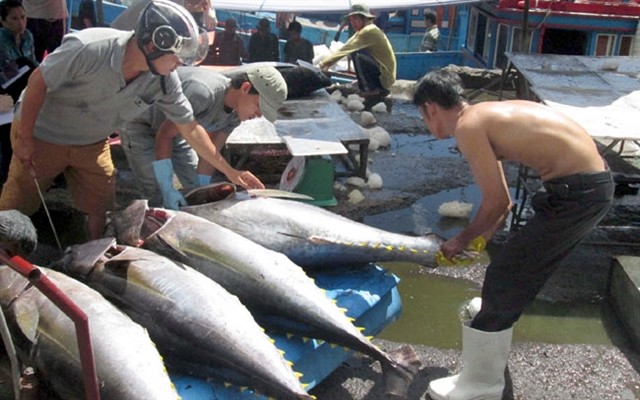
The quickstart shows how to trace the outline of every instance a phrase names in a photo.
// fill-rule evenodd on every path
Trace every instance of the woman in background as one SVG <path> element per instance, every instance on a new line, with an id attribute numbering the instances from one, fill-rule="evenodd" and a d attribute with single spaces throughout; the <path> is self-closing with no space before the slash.
<path id="1" fill-rule="evenodd" d="M 38 66 L 35 56 L 33 35 L 27 30 L 26 13 L 20 0 L 1 0 L 0 5 L 0 22 L 2 26 L 0 30 L 0 85 L 3 85 L 0 89 L 0 113 L 11 112 L 13 105 L 26 85 L 29 74 Z M 3 184 L 6 180 L 12 152 L 10 140 L 10 132 L 11 122 L 0 125 L 0 184 Z M 17 75 L 20 68 L 28 65 L 29 71 L 21 76 L 14 82 L 9 85 L 5 84 Z"/>

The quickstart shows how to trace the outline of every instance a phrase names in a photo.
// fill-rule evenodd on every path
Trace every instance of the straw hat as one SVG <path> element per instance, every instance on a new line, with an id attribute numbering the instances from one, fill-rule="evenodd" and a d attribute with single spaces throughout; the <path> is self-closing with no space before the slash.
<path id="1" fill-rule="evenodd" d="M 346 16 L 347 18 L 353 15 L 361 15 L 366 18 L 371 19 L 375 18 L 375 16 L 371 14 L 368 6 L 364 4 L 356 4 L 352 5 L 351 10 Z"/>

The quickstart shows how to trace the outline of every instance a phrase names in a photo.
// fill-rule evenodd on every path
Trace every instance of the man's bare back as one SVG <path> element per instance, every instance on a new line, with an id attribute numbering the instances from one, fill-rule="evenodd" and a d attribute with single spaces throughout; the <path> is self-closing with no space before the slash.
<path id="1" fill-rule="evenodd" d="M 497 160 L 516 161 L 535 170 L 545 180 L 585 172 L 597 172 L 605 169 L 604 163 L 591 136 L 579 125 L 559 112 L 539 103 L 519 100 L 496 102 L 485 102 L 473 105 L 464 104 L 453 135 L 466 156 L 475 150 L 466 144 L 475 142 L 478 138 L 470 138 L 474 135 L 484 135 L 489 142 Z"/>
<path id="2" fill-rule="evenodd" d="M 507 245 L 488 250 L 491 261 L 487 267 L 483 284 L 480 310 L 471 320 L 463 323 L 462 373 L 431 381 L 429 385 L 429 396 L 434 399 L 502 398 L 506 383 L 504 377 L 514 325 L 569 252 L 576 247 L 607 213 L 612 203 L 615 187 L 612 177 L 588 132 L 568 117 L 542 104 L 521 100 L 468 104 L 460 77 L 452 71 L 442 69 L 427 73 L 415 84 L 414 101 L 431 133 L 440 140 L 453 135 L 461 152 L 467 161 L 482 195 L 482 201 L 474 217 L 464 229 L 441 245 L 441 253 L 449 260 L 465 251 L 474 238 L 481 236 L 488 241 L 502 227 L 512 207 L 508 185 L 500 160 L 516 161 L 535 170 L 544 181 L 543 188 L 529 197 L 533 214 L 524 226 L 508 239 Z"/>

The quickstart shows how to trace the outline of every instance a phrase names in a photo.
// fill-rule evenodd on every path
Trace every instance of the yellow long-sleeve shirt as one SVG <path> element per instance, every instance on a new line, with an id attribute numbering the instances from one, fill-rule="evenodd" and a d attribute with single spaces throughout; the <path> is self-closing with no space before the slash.
<path id="1" fill-rule="evenodd" d="M 358 50 L 367 49 L 373 58 L 377 61 L 380 66 L 381 73 L 380 80 L 385 89 L 389 89 L 396 80 L 396 59 L 391 45 L 385 34 L 375 24 L 370 23 L 354 34 L 344 45 L 340 50 L 330 55 L 322 61 L 322 65 L 327 67 L 334 64 L 342 58 Z"/>

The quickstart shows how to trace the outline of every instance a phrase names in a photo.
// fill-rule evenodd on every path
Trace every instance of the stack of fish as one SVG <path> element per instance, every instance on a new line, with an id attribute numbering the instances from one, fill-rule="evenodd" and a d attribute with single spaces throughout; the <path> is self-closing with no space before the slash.
<path id="1" fill-rule="evenodd" d="M 119 240 L 105 239 L 67 248 L 65 257 L 49 266 L 67 275 L 41 268 L 89 314 L 102 399 L 178 398 L 166 375 L 140 376 L 119 365 L 129 363 L 120 358 L 121 349 L 117 338 L 134 338 L 137 352 L 146 354 L 145 362 L 154 367 L 133 366 L 151 371 L 163 371 L 163 362 L 155 349 L 149 350 L 152 339 L 170 365 L 195 376 L 217 377 L 277 399 L 310 399 L 299 376 L 264 332 L 264 328 L 302 334 L 360 351 L 380 361 L 387 376 L 388 391 L 402 396 L 418 366 L 415 353 L 405 351 L 401 356 L 390 356 L 372 343 L 292 259 L 313 268 L 338 261 L 345 263 L 367 263 L 375 260 L 404 259 L 420 260 L 421 263 L 434 267 L 436 238 L 413 238 L 370 229 L 314 206 L 292 201 L 246 197 L 234 192 L 226 200 L 185 208 L 183 212 L 148 208 L 145 200 L 136 201 L 125 210 L 109 214 L 111 231 Z M 56 308 L 14 271 L 2 266 L 0 298 L 3 310 L 11 322 L 14 341 L 64 398 L 81 398 L 81 369 L 71 323 L 49 308 Z M 189 213 L 226 217 L 226 227 Z M 99 321 L 117 314 L 118 322 L 109 322 L 108 329 Z M 109 304 L 104 298 L 119 308 L 101 306 L 100 312 L 92 309 L 99 304 Z M 61 364 L 57 354 L 62 352 L 68 356 Z M 34 319 L 28 327 L 23 324 L 30 314 Z M 132 351 L 130 347 L 122 346 L 122 355 Z M 130 333 L 145 327 L 151 339 L 144 332 Z M 65 276 L 70 275 L 87 286 Z M 271 217 L 264 210 L 271 208 Z"/>

